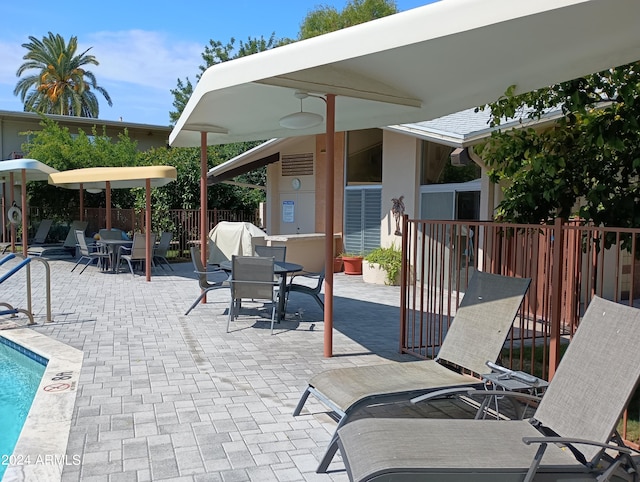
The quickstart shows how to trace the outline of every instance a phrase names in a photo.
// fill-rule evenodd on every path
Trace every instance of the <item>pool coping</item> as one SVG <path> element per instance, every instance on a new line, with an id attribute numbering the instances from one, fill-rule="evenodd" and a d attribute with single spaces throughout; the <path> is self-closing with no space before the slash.
<path id="1" fill-rule="evenodd" d="M 60 481 L 64 465 L 79 465 L 81 460 L 79 455 L 67 454 L 67 447 L 83 358 L 83 352 L 28 328 L 20 328 L 0 331 L 0 337 L 19 345 L 48 360 L 43 376 L 13 454 L 9 456 L 5 454 L 0 462 L 8 465 L 1 482 L 16 482 L 37 480 Z"/>

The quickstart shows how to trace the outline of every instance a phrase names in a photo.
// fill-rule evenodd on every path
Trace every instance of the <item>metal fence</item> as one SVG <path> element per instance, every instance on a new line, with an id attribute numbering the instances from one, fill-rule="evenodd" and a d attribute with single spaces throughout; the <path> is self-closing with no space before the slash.
<path id="1" fill-rule="evenodd" d="M 631 305 L 640 297 L 640 229 L 597 227 L 578 221 L 564 222 L 558 219 L 551 225 L 526 225 L 473 221 L 441 221 L 411 220 L 405 217 L 403 224 L 403 263 L 401 279 L 400 351 L 424 358 L 433 358 L 438 351 L 472 274 L 476 270 L 512 276 L 530 277 L 532 282 L 522 307 L 510 333 L 501 361 L 504 365 L 550 379 L 586 308 L 594 295 Z"/>
<path id="2" fill-rule="evenodd" d="M 173 238 L 171 248 L 168 254 L 168 258 L 188 258 L 189 248 L 193 242 L 199 241 L 200 225 L 200 209 L 193 210 L 170 210 L 167 219 L 163 220 L 164 228 L 157 231 L 168 230 L 173 233 Z M 111 226 L 129 233 L 144 231 L 144 210 L 126 209 L 120 209 L 112 208 L 111 213 Z M 261 223 L 258 210 L 252 211 L 212 209 L 207 211 L 207 232 L 221 221 L 244 222 L 249 222 L 259 226 Z M 82 218 L 89 223 L 85 232 L 89 235 L 97 232 L 106 226 L 106 208 L 85 208 Z M 34 227 L 44 216 L 39 207 L 30 207 L 30 218 Z M 58 234 L 64 239 L 66 232 Z M 35 227 L 31 230 L 35 233 Z"/>

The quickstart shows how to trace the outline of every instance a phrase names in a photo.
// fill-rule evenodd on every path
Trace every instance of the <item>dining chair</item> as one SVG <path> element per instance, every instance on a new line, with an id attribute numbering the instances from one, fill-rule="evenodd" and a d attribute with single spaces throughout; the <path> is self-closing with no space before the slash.
<path id="1" fill-rule="evenodd" d="M 153 259 L 164 271 L 164 265 L 168 266 L 173 272 L 174 270 L 173 268 L 166 258 L 173 236 L 172 232 L 162 232 L 159 243 L 155 248 L 153 254 Z"/>
<path id="2" fill-rule="evenodd" d="M 275 262 L 286 262 L 286 246 L 270 246 L 256 245 L 255 248 L 256 255 L 262 257 L 273 257 Z"/>
<path id="3" fill-rule="evenodd" d="M 133 277 L 134 275 L 133 263 L 138 262 L 142 263 L 146 261 L 146 236 L 143 232 L 134 234 L 133 243 L 131 247 L 121 246 L 119 248 L 119 259 L 118 263 L 121 264 L 123 260 L 126 261 Z M 155 243 L 156 235 L 154 234 L 150 234 L 152 248 Z M 153 264 L 153 256 L 151 261 Z M 119 272 L 119 266 L 118 267 Z"/>
<path id="4" fill-rule="evenodd" d="M 232 319 L 237 317 L 240 304 L 242 299 L 263 300 L 268 300 L 272 303 L 271 326 L 271 334 L 273 334 L 273 329 L 275 320 L 276 306 L 275 294 L 280 283 L 274 279 L 274 257 L 238 256 L 232 255 L 232 270 L 229 280 L 231 297 L 229 311 L 229 316 L 227 326 L 227 332 L 229 332 L 230 324 Z"/>
<path id="5" fill-rule="evenodd" d="M 75 234 L 80 256 L 71 271 L 73 272 L 78 265 L 83 261 L 86 260 L 85 266 L 80 273 L 81 275 L 90 263 L 97 259 L 98 266 L 104 269 L 105 268 L 109 259 L 109 254 L 103 250 L 98 246 L 94 244 L 88 245 L 85 236 L 84 230 L 75 230 Z"/>
<path id="6" fill-rule="evenodd" d="M 185 316 L 189 314 L 206 295 L 210 291 L 222 288 L 230 287 L 227 281 L 228 276 L 224 270 L 218 269 L 207 271 L 201 260 L 201 250 L 197 247 L 191 247 L 190 250 L 192 263 L 199 282 L 199 285 L 201 292 L 199 296 L 192 304 L 186 312 Z M 212 274 L 225 274 L 225 279 L 221 281 L 210 281 L 207 276 Z"/>

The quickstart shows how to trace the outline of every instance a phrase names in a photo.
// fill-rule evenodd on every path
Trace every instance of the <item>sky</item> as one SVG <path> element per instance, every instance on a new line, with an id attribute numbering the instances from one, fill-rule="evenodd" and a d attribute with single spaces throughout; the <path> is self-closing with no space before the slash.
<path id="1" fill-rule="evenodd" d="M 3 27 L 0 31 L 0 111 L 23 111 L 19 96 L 12 94 L 18 79 L 16 72 L 27 50 L 22 45 L 32 36 L 40 40 L 50 32 L 61 35 L 67 42 L 72 35 L 78 38 L 78 54 L 91 47 L 88 53 L 95 56 L 101 65 L 89 67 L 97 79 L 97 83 L 109 93 L 113 103 L 111 108 L 102 95 L 97 93 L 100 109 L 99 119 L 158 125 L 170 125 L 169 112 L 173 110 L 171 90 L 176 88 L 178 79 L 190 79 L 194 86 L 205 46 L 213 39 L 225 44 L 232 38 L 245 41 L 250 37 L 268 39 L 274 32 L 276 38 L 297 38 L 300 26 L 306 15 L 321 5 L 330 5 L 342 11 L 347 0 L 224 0 L 182 0 L 178 1 L 158 0 L 112 0 L 108 2 L 68 2 L 0 0 L 0 17 Z M 424 5 L 434 0 L 396 0 L 398 11 L 404 11 Z"/>

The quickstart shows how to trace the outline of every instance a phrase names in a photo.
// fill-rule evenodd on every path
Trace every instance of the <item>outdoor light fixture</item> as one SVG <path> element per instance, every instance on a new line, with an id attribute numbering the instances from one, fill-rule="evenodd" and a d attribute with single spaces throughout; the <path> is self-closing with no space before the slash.
<path id="1" fill-rule="evenodd" d="M 85 189 L 88 193 L 95 194 L 100 194 L 102 191 L 102 189 L 98 188 L 89 188 Z"/>
<path id="2" fill-rule="evenodd" d="M 296 98 L 300 99 L 300 112 L 298 112 L 282 117 L 279 121 L 280 126 L 290 129 L 304 129 L 314 127 L 322 123 L 324 119 L 321 115 L 309 112 L 304 112 L 302 106 L 302 100 L 310 96 L 307 92 L 296 91 L 294 94 Z M 323 98 L 318 96 L 311 96 L 314 97 Z"/>

